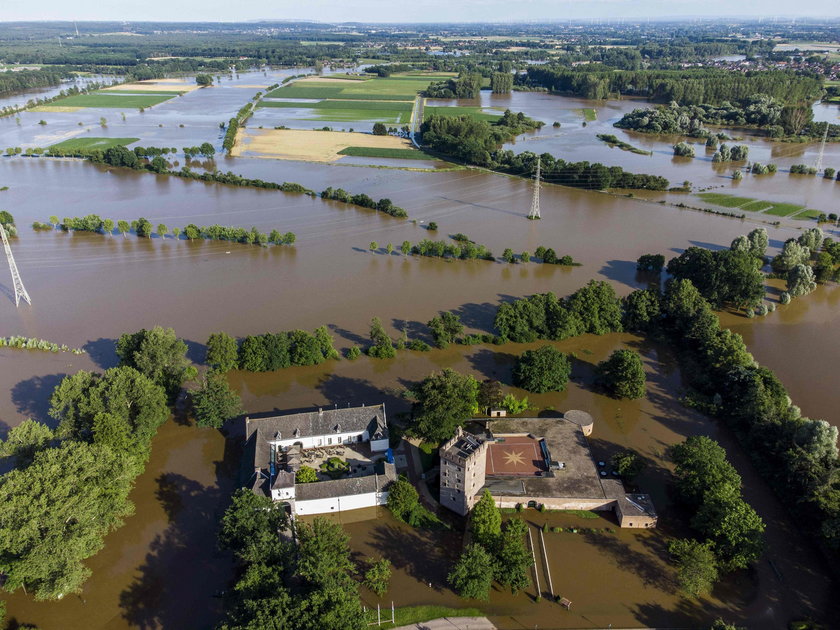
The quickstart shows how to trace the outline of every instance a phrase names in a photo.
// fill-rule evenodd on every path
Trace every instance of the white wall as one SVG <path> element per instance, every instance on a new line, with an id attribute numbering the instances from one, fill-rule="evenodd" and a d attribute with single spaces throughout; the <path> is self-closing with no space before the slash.
<path id="1" fill-rule="evenodd" d="M 386 451 L 389 447 L 389 441 L 386 437 L 385 439 L 375 440 L 371 440 L 370 445 L 371 451 L 376 452 L 381 452 Z"/>
<path id="2" fill-rule="evenodd" d="M 295 514 L 300 515 L 322 514 L 327 513 L 344 511 L 387 504 L 388 492 L 373 493 L 303 501 L 299 500 L 295 502 Z"/>
<path id="3" fill-rule="evenodd" d="M 331 446 L 348 443 L 355 443 L 360 441 L 359 438 L 364 442 L 369 440 L 369 432 L 366 430 L 362 432 L 342 433 L 332 433 L 327 435 L 296 438 L 292 436 L 287 436 L 283 435 L 280 440 L 271 440 L 268 442 L 278 448 L 287 446 L 291 446 L 297 443 L 301 443 L 304 449 L 319 447 Z"/>
<path id="4" fill-rule="evenodd" d="M 295 487 L 289 488 L 271 489 L 271 498 L 275 501 L 286 500 L 295 498 Z"/>

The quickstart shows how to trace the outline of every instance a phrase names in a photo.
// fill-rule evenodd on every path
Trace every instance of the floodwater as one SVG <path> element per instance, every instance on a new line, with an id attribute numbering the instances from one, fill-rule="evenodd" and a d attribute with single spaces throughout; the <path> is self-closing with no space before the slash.
<path id="1" fill-rule="evenodd" d="M 525 221 L 531 194 L 528 181 L 478 171 L 418 172 L 253 159 L 216 159 L 218 168 L 275 181 L 297 181 L 316 190 L 331 186 L 391 199 L 406 209 L 417 224 L 347 205 L 281 192 L 237 188 L 104 168 L 73 160 L 0 158 L 0 206 L 15 214 L 20 235 L 11 245 L 34 306 L 13 307 L 8 276 L 0 275 L 0 333 L 40 337 L 89 350 L 83 356 L 0 350 L 0 436 L 27 416 L 47 421 L 48 395 L 64 374 L 114 365 L 113 341 L 122 333 L 159 324 L 172 327 L 188 342 L 190 359 L 202 361 L 206 336 L 221 329 L 237 336 L 329 324 L 339 348 L 365 343 L 370 317 L 379 316 L 395 335 L 405 327 L 411 337 L 426 338 L 425 322 L 441 309 L 456 309 L 470 330 L 488 330 L 499 301 L 548 290 L 567 295 L 593 278 L 607 279 L 622 295 L 646 283 L 636 275 L 634 262 L 642 253 L 661 253 L 669 258 L 689 246 L 724 247 L 757 224 L 608 195 L 546 185 L 542 197 L 542 222 Z M 663 520 L 657 531 L 546 535 L 556 592 L 574 601 L 572 610 L 498 593 L 485 609 L 501 627 L 698 626 L 721 614 L 734 620 L 761 620 L 762 627 L 783 628 L 791 617 L 810 611 L 831 615 L 831 585 L 822 566 L 727 433 L 711 420 L 679 405 L 680 373 L 669 354 L 628 334 L 570 340 L 556 346 L 578 356 L 567 392 L 530 397 L 539 408 L 587 408 L 597 420 L 592 449 L 599 460 L 624 447 L 634 448 L 650 462 L 638 485 L 652 494 Z M 81 597 L 40 604 L 20 593 L 9 596 L 9 617 L 47 629 L 210 627 L 218 617 L 221 602 L 215 598 L 233 576 L 230 559 L 214 549 L 215 526 L 233 487 L 240 439 L 185 425 L 181 417 L 166 424 L 155 438 L 151 461 L 131 496 L 138 509 L 88 564 L 94 572 Z M 685 535 L 668 497 L 666 447 L 690 434 L 709 434 L 723 443 L 744 479 L 746 496 L 768 523 L 768 551 L 753 571 L 731 577 L 708 599 L 696 604 L 677 597 L 664 547 L 669 536 Z M 230 379 L 250 412 L 385 402 L 393 413 L 408 409 L 399 391 L 432 371 L 448 367 L 509 383 L 512 358 L 528 346 L 455 348 L 427 353 L 404 352 L 392 361 L 343 361 L 267 374 L 232 373 Z M 836 287 L 823 287 L 760 320 L 725 314 L 722 322 L 743 334 L 756 358 L 777 372 L 804 413 L 837 424 L 836 395 L 824 376 L 836 372 L 840 339 L 835 314 L 840 292 Z M 447 564 L 459 542 L 405 530 L 381 512 L 373 519 L 345 524 L 360 555 L 394 553 L 395 575 L 391 595 L 396 604 L 462 604 L 444 585 Z M 229 86 L 191 93 L 143 113 L 129 112 L 126 130 L 111 122 L 91 135 L 142 136 L 141 144 L 196 144 L 216 137 L 218 121 L 228 119 L 257 89 Z M 90 213 L 130 221 L 140 216 L 172 226 L 215 223 L 296 232 L 296 246 L 263 248 L 229 243 L 31 231 L 30 222 Z M 499 255 L 505 247 L 532 252 L 542 244 L 583 263 L 575 268 L 410 258 L 384 254 L 384 244 L 444 238 L 461 231 Z M 641 401 L 616 403 L 589 388 L 592 366 L 622 345 L 642 351 L 649 374 L 649 394 Z M 807 223 L 789 222 L 768 229 L 773 251 Z M 97 120 L 103 110 L 52 115 L 47 128 L 71 129 L 80 113 Z M 527 513 L 529 521 L 569 527 L 570 516 Z M 805 197 L 817 183 L 799 183 L 785 194 Z M 178 108 L 190 105 L 184 129 L 176 126 Z M 16 124 L 0 121 L 0 134 L 16 134 Z M 582 524 L 601 529 L 615 525 L 599 520 Z M 779 568 L 785 582 L 779 582 L 768 560 Z M 244 86 L 258 83 L 252 76 L 238 79 Z M 425 229 L 430 220 L 440 224 L 437 233 Z M 212 95 L 219 107 L 204 110 Z"/>

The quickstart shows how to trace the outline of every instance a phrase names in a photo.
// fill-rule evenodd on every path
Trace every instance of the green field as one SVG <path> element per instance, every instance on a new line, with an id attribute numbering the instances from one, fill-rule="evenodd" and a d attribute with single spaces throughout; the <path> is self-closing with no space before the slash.
<path id="1" fill-rule="evenodd" d="M 116 146 L 124 146 L 139 141 L 139 138 L 113 138 L 91 137 L 83 138 L 72 138 L 53 145 L 48 148 L 52 149 L 75 150 L 104 150 Z"/>
<path id="2" fill-rule="evenodd" d="M 264 101 L 259 102 L 258 107 L 301 109 L 311 109 L 313 117 L 308 120 L 349 122 L 356 121 L 377 121 L 393 123 L 409 123 L 413 106 L 413 102 L 375 101 L 347 101 L 325 100 L 313 103 L 307 103 L 283 101 Z"/>
<path id="3" fill-rule="evenodd" d="M 696 196 L 708 203 L 722 207 L 766 214 L 774 216 L 785 217 L 804 209 L 804 206 L 797 204 L 760 200 L 723 193 L 701 193 Z"/>
<path id="4" fill-rule="evenodd" d="M 351 146 L 340 151 L 339 154 L 343 155 L 361 157 L 389 158 L 402 159 L 427 160 L 433 160 L 438 159 L 419 150 L 415 149 L 382 148 L 370 147 L 355 147 Z"/>
<path id="5" fill-rule="evenodd" d="M 723 207 L 730 208 L 740 208 L 745 205 L 757 201 L 756 199 L 744 197 L 738 197 L 730 194 L 720 193 L 700 193 L 697 196 L 706 202 Z"/>
<path id="6" fill-rule="evenodd" d="M 823 213 L 816 210 L 809 209 L 798 213 L 792 218 L 799 220 L 814 220 L 818 218 Z"/>
<path id="7" fill-rule="evenodd" d="M 175 96 L 184 94 L 186 91 L 163 90 L 159 91 L 143 90 L 119 89 L 121 90 L 110 90 L 93 92 L 96 94 L 133 94 L 150 95 Z"/>
<path id="8" fill-rule="evenodd" d="M 424 117 L 432 114 L 444 116 L 461 116 L 466 115 L 477 120 L 483 120 L 489 122 L 496 122 L 501 116 L 501 114 L 493 114 L 482 111 L 481 108 L 475 107 L 427 107 L 424 108 Z"/>
<path id="9" fill-rule="evenodd" d="M 775 216 L 786 217 L 805 208 L 803 205 L 788 203 L 773 203 L 771 207 L 763 213 Z"/>
<path id="10" fill-rule="evenodd" d="M 387 78 L 371 78 L 342 85 L 326 81 L 321 82 L 315 81 L 295 82 L 287 86 L 281 87 L 267 94 L 266 98 L 303 98 L 322 99 L 327 98 L 361 100 L 398 100 L 413 101 L 417 93 L 425 89 L 437 77 L 431 76 L 414 76 L 397 75 Z"/>
<path id="11" fill-rule="evenodd" d="M 161 94 L 153 94 L 143 93 L 119 95 L 114 93 L 100 92 L 95 92 L 88 94 L 83 94 L 72 96 L 55 101 L 52 105 L 64 107 L 105 108 L 131 108 L 135 109 L 151 107 L 177 96 L 177 93 Z"/>

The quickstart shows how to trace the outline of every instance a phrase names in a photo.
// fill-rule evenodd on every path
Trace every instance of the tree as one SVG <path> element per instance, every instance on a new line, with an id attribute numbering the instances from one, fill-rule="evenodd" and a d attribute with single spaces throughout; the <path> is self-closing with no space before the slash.
<path id="1" fill-rule="evenodd" d="M 816 284 L 814 270 L 810 265 L 803 264 L 799 264 L 789 270 L 786 281 L 788 294 L 792 297 L 796 297 L 805 295 L 815 290 L 817 285 Z"/>
<path id="2" fill-rule="evenodd" d="M 457 337 L 463 333 L 464 328 L 457 314 L 448 311 L 444 311 L 432 318 L 427 324 L 431 330 L 435 345 L 439 348 L 446 348 L 451 343 L 455 341 Z"/>
<path id="3" fill-rule="evenodd" d="M 168 227 L 165 224 L 161 223 L 157 225 L 157 233 L 160 238 L 163 239 L 168 232 L 169 231 Z"/>
<path id="4" fill-rule="evenodd" d="M 46 448 L 36 453 L 30 466 L 24 469 L 15 469 L 3 475 L 0 485 L 0 502 L 3 506 L 3 516 L 0 520 L 0 562 L 5 578 L 4 589 L 9 592 L 24 588 L 38 600 L 58 599 L 67 594 L 80 592 L 83 584 L 92 571 L 82 563 L 102 548 L 104 536 L 123 523 L 122 519 L 131 513 L 133 507 L 127 498 L 132 485 L 132 474 L 124 464 L 123 456 L 106 447 L 70 440 L 54 448 Z"/>
<path id="5" fill-rule="evenodd" d="M 213 86 L 213 77 L 208 74 L 197 74 L 195 78 L 196 84 L 202 87 Z"/>
<path id="6" fill-rule="evenodd" d="M 348 545 L 349 535 L 345 533 L 340 524 L 331 521 L 324 517 L 316 517 L 311 524 L 299 521 L 297 525 L 297 535 L 299 544 L 298 553 L 297 574 L 314 586 L 322 588 L 338 581 L 354 569 Z"/>
<path id="7" fill-rule="evenodd" d="M 231 389 L 224 374 L 210 371 L 206 376 L 200 388 L 193 393 L 192 398 L 193 412 L 198 426 L 220 428 L 225 422 L 238 416 L 242 411 L 241 400 L 237 393 Z"/>
<path id="8" fill-rule="evenodd" d="M 643 254 L 637 261 L 637 265 L 636 267 L 637 271 L 641 271 L 655 273 L 661 273 L 665 263 L 665 259 L 663 255 L 659 254 Z"/>
<path id="9" fill-rule="evenodd" d="M 372 130 L 373 135 L 383 136 L 387 134 L 387 129 L 386 125 L 380 122 L 376 122 L 373 126 L 373 132 Z"/>
<path id="10" fill-rule="evenodd" d="M 123 220 L 118 220 L 117 225 L 118 230 L 125 238 L 127 234 L 131 229 L 130 225 L 127 221 Z"/>
<path id="11" fill-rule="evenodd" d="M 164 388 L 170 400 L 174 400 L 184 382 L 195 378 L 196 370 L 186 357 L 187 347 L 183 341 L 177 338 L 173 329 L 157 326 L 148 331 L 144 329 L 132 334 L 122 334 L 117 343 L 116 352 L 120 359 L 120 365 L 133 367 Z"/>
<path id="12" fill-rule="evenodd" d="M 54 436 L 53 432 L 47 425 L 28 418 L 10 430 L 5 441 L 0 440 L 0 456 L 12 456 L 16 458 L 15 464 L 17 468 L 22 469 L 28 466 L 36 453 L 49 445 Z"/>
<path id="13" fill-rule="evenodd" d="M 724 571 L 729 571 L 746 568 L 758 559 L 764 548 L 763 533 L 766 526 L 754 509 L 728 488 L 708 489 L 701 505 L 691 522 L 692 526 L 712 541 L 721 567 Z"/>
<path id="14" fill-rule="evenodd" d="M 711 543 L 703 543 L 690 539 L 675 539 L 669 543 L 668 548 L 677 569 L 677 578 L 682 592 L 687 596 L 696 598 L 709 594 L 718 578 L 717 561 Z"/>
<path id="15" fill-rule="evenodd" d="M 765 228 L 756 228 L 750 232 L 747 236 L 750 243 L 750 253 L 754 256 L 763 260 L 769 243 L 769 238 Z"/>
<path id="16" fill-rule="evenodd" d="M 114 228 L 114 221 L 111 219 L 103 219 L 103 230 L 107 235 L 111 236 L 113 232 Z"/>
<path id="17" fill-rule="evenodd" d="M 801 245 L 808 248 L 810 252 L 818 252 L 822 247 L 825 237 L 823 232 L 819 227 L 814 227 L 808 229 L 799 236 L 797 242 Z"/>
<path id="18" fill-rule="evenodd" d="M 570 313 L 577 316 L 584 325 L 584 332 L 600 335 L 612 332 L 620 332 L 622 328 L 622 321 L 621 303 L 611 285 L 604 281 L 591 281 L 568 298 L 566 305 Z"/>
<path id="19" fill-rule="evenodd" d="M 719 307 L 725 304 L 733 304 L 737 306 L 756 306 L 764 296 L 764 278 L 760 271 L 761 262 L 745 250 L 723 250 L 714 252 L 697 246 L 689 248 L 679 256 L 668 262 L 667 271 L 676 278 L 690 280 L 698 290 L 700 294 L 715 306 Z"/>
<path id="20" fill-rule="evenodd" d="M 220 332 L 211 334 L 207 342 L 207 349 L 205 361 L 211 368 L 224 372 L 236 369 L 238 365 L 238 345 L 236 339 L 224 332 Z"/>
<path id="21" fill-rule="evenodd" d="M 387 502 L 387 506 L 397 520 L 415 526 L 415 516 L 420 508 L 419 495 L 417 491 L 411 483 L 402 475 L 390 486 Z"/>
<path id="22" fill-rule="evenodd" d="M 785 273 L 789 271 L 799 264 L 807 264 L 810 258 L 811 253 L 809 249 L 805 246 L 792 239 L 788 239 L 784 244 L 780 253 L 774 257 L 771 263 L 773 270 L 778 273 Z"/>
<path id="23" fill-rule="evenodd" d="M 626 450 L 615 454 L 611 459 L 611 463 L 615 470 L 621 478 L 626 480 L 631 481 L 643 471 L 646 466 L 644 461 L 634 451 Z"/>
<path id="24" fill-rule="evenodd" d="M 563 391 L 569 379 L 571 372 L 571 362 L 568 356 L 560 352 L 551 346 L 546 345 L 534 350 L 525 351 L 517 360 L 513 370 L 513 380 L 514 384 L 530 392 L 541 393 L 552 391 Z"/>
<path id="25" fill-rule="evenodd" d="M 608 359 L 598 364 L 596 368 L 596 380 L 613 398 L 633 399 L 642 398 L 645 394 L 645 374 L 641 358 L 637 353 L 626 349 L 621 349 L 613 352 Z"/>
<path id="26" fill-rule="evenodd" d="M 371 319 L 370 338 L 373 345 L 367 349 L 367 355 L 378 358 L 392 358 L 397 355 L 390 338 L 384 328 L 381 321 L 377 316 Z"/>
<path id="27" fill-rule="evenodd" d="M 502 585 L 509 586 L 513 594 L 528 587 L 530 583 L 529 573 L 533 560 L 530 552 L 526 546 L 527 524 L 521 519 L 515 518 L 507 521 L 503 528 L 498 542 L 495 563 L 495 578 Z"/>
<path id="28" fill-rule="evenodd" d="M 288 528 L 288 519 L 285 509 L 272 501 L 269 497 L 254 494 L 249 488 L 239 488 L 233 495 L 231 504 L 225 512 L 221 520 L 219 534 L 219 545 L 221 549 L 232 551 L 242 562 L 255 562 L 278 563 L 282 566 L 290 552 L 288 544 L 281 541 L 278 533 Z"/>
<path id="29" fill-rule="evenodd" d="M 741 479 L 734 467 L 727 461 L 724 449 L 715 441 L 705 436 L 691 436 L 681 443 L 671 447 L 670 456 L 675 465 L 674 473 L 678 497 L 682 502 L 695 507 L 701 503 L 707 490 L 725 488 L 729 488 L 733 493 L 740 489 Z"/>
<path id="30" fill-rule="evenodd" d="M 371 252 L 376 251 L 379 247 L 377 242 L 375 241 L 371 241 L 369 245 L 369 248 Z"/>
<path id="31" fill-rule="evenodd" d="M 498 380 L 490 379 L 486 379 L 480 384 L 477 396 L 477 402 L 480 409 L 486 409 L 492 407 L 498 407 L 501 403 L 504 397 L 501 384 Z"/>
<path id="32" fill-rule="evenodd" d="M 108 413 L 123 419 L 129 425 L 134 445 L 129 454 L 143 462 L 148 455 L 149 444 L 157 429 L 169 416 L 164 389 L 133 368 L 124 366 L 109 369 L 103 375 L 84 371 L 65 377 L 54 390 L 50 400 L 49 416 L 59 421 L 56 431 L 56 437 L 85 441 L 91 441 L 94 436 L 94 420 L 99 413 Z"/>
<path id="33" fill-rule="evenodd" d="M 490 549 L 494 548 L 501 533 L 501 514 L 495 503 L 495 501 L 489 491 L 485 489 L 481 497 L 472 510 L 470 514 L 470 530 L 473 540 L 477 543 L 482 545 L 486 548 Z"/>
<path id="34" fill-rule="evenodd" d="M 461 597 L 486 601 L 489 597 L 489 592 L 493 577 L 493 560 L 489 553 L 479 544 L 470 544 L 466 549 L 448 576 L 447 581 Z"/>
<path id="35" fill-rule="evenodd" d="M 659 324 L 662 312 L 661 305 L 661 295 L 658 288 L 634 290 L 623 300 L 624 310 L 624 316 L 623 325 L 626 330 L 644 332 L 650 331 Z"/>
<path id="36" fill-rule="evenodd" d="M 477 407 L 478 382 L 470 375 L 463 375 L 449 368 L 446 368 L 440 372 L 432 373 L 411 390 L 416 399 L 418 410 L 414 417 L 413 430 L 419 435 L 428 440 L 441 442 L 450 438 L 454 435 L 456 427 L 476 413 Z"/>
<path id="37" fill-rule="evenodd" d="M 391 562 L 385 558 L 380 558 L 379 560 L 370 562 L 369 566 L 364 575 L 364 579 L 363 584 L 369 589 L 381 598 L 387 592 L 390 584 L 391 574 Z"/>
<path id="38" fill-rule="evenodd" d="M 136 225 L 134 229 L 138 237 L 145 238 L 150 238 L 153 230 L 151 222 L 146 219 L 142 217 L 137 220 Z"/>
<path id="39" fill-rule="evenodd" d="M 295 474 L 295 483 L 313 483 L 318 481 L 317 471 L 313 468 L 305 465 L 302 465 Z"/>
<path id="40" fill-rule="evenodd" d="M 55 215 L 51 215 L 49 218 L 49 222 L 56 228 L 58 226 L 59 222 L 59 218 Z"/>

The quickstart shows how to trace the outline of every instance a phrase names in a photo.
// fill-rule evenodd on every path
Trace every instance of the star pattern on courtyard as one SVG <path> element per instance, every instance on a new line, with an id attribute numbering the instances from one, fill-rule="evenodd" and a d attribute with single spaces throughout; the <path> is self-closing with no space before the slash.
<path id="1" fill-rule="evenodd" d="M 517 452 L 509 451 L 504 454 L 505 463 L 509 465 L 525 464 L 522 451 Z"/>

